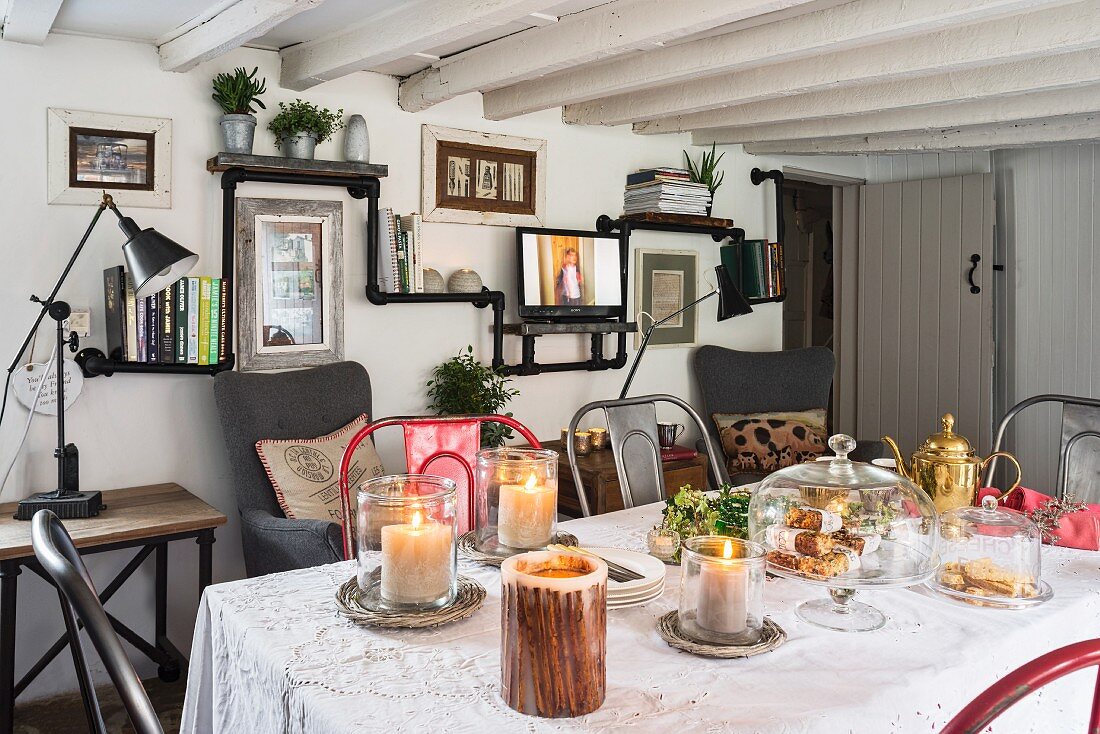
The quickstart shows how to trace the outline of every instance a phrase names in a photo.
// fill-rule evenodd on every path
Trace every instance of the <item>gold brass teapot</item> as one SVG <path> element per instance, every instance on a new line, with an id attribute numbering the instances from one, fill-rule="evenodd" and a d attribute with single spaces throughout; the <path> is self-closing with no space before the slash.
<path id="1" fill-rule="evenodd" d="M 1022 476 L 1020 464 L 1015 457 L 1006 452 L 997 452 L 984 459 L 977 457 L 968 440 L 964 437 L 954 433 L 954 417 L 949 412 L 941 418 L 943 431 L 930 436 L 920 445 L 907 466 L 898 446 L 889 436 L 883 436 L 881 440 L 893 451 L 898 473 L 918 484 L 931 498 L 939 512 L 974 504 L 985 467 L 995 457 L 1000 456 L 1007 459 L 1016 467 L 1017 477 L 1011 488 L 1001 495 L 1001 499 L 1018 487 Z"/>

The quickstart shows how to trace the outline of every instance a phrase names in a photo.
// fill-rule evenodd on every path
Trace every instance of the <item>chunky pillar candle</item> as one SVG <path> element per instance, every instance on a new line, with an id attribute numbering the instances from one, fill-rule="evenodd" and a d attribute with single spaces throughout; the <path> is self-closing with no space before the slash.
<path id="1" fill-rule="evenodd" d="M 703 564 L 700 569 L 700 586 L 698 603 L 697 624 L 705 630 L 720 634 L 737 634 L 745 631 L 747 627 L 747 612 L 748 574 L 744 568 L 732 562 L 733 552 L 732 542 L 728 539 L 724 544 L 722 560 Z"/>
<path id="2" fill-rule="evenodd" d="M 498 537 L 501 544 L 514 548 L 525 549 L 543 548 L 550 543 L 557 509 L 557 488 L 537 484 L 538 478 L 533 472 L 524 485 L 503 484 L 500 488 L 497 528 Z"/>
<path id="3" fill-rule="evenodd" d="M 681 589 L 678 619 L 683 634 L 700 641 L 725 645 L 753 644 L 759 640 L 763 623 L 763 594 L 765 574 L 765 548 L 759 544 L 725 536 L 699 536 L 683 542 L 681 557 Z"/>
<path id="4" fill-rule="evenodd" d="M 434 522 L 424 522 L 420 511 L 415 511 L 411 523 L 385 526 L 381 528 L 381 595 L 384 600 L 404 604 L 415 604 L 431 602 L 449 593 L 451 582 L 451 558 L 453 554 L 451 526 Z"/>

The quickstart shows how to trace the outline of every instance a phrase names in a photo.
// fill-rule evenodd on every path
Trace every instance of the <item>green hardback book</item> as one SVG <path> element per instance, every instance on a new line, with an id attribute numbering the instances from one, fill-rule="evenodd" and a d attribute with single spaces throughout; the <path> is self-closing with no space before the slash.
<path id="1" fill-rule="evenodd" d="M 760 298 L 765 297 L 765 252 L 767 244 L 767 240 L 744 240 L 741 245 L 741 282 L 743 295 L 747 298 Z"/>
<path id="2" fill-rule="evenodd" d="M 735 243 L 719 247 L 721 264 L 725 267 L 733 283 L 739 290 L 743 290 L 743 286 L 741 278 L 741 247 L 739 243 Z"/>
<path id="3" fill-rule="evenodd" d="M 198 364 L 205 365 L 210 364 L 210 324 L 211 278 L 203 275 L 199 280 L 198 349 Z"/>

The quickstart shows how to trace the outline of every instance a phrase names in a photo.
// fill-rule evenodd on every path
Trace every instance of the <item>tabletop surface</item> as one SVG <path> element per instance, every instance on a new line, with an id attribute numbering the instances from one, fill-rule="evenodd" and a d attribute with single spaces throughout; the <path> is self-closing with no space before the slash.
<path id="1" fill-rule="evenodd" d="M 1100 553 L 1043 546 L 1043 576 L 1055 589 L 1054 599 L 1026 612 L 981 609 L 935 597 L 915 589 L 891 589 L 857 594 L 888 615 L 884 629 L 865 633 L 839 633 L 812 627 L 794 616 L 797 603 L 823 596 L 825 589 L 777 577 L 765 582 L 766 614 L 787 631 L 787 643 L 767 654 L 740 660 L 707 659 L 671 649 L 654 630 L 658 618 L 678 605 L 680 568 L 669 566 L 664 595 L 641 607 L 608 610 L 607 697 L 602 708 L 582 718 L 551 720 L 523 716 L 509 709 L 500 696 L 500 571 L 461 560 L 459 572 L 479 580 L 489 592 L 483 607 L 465 620 L 431 630 L 381 630 L 357 626 L 337 614 L 333 597 L 338 586 L 354 574 L 354 563 L 346 562 L 217 585 L 207 588 L 200 606 L 190 666 L 182 732 L 286 731 L 319 733 L 421 731 L 472 732 L 731 732 L 739 734 L 858 734 L 938 731 L 966 703 L 1013 668 L 1057 647 L 1100 635 Z M 1083 670 L 1023 700 L 993 732 L 1083 732 L 1096 671 Z M 660 518 L 660 505 L 648 506 L 560 523 L 587 545 L 643 549 L 645 532 Z"/>
<path id="2" fill-rule="evenodd" d="M 97 517 L 65 520 L 64 524 L 75 544 L 79 548 L 212 528 L 226 524 L 227 517 L 175 482 L 103 491 L 103 501 L 106 507 Z M 0 561 L 33 556 L 30 534 L 31 522 L 13 519 L 18 503 L 0 504 Z"/>

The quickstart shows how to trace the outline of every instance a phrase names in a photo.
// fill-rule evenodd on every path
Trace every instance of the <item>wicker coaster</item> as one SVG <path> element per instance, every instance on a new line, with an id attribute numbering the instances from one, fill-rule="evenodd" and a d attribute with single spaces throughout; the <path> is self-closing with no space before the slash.
<path id="1" fill-rule="evenodd" d="M 419 612 L 383 612 L 371 610 L 362 606 L 359 587 L 355 577 L 342 584 L 336 595 L 336 604 L 340 613 L 354 622 L 371 626 L 386 628 L 422 628 L 433 627 L 449 623 L 469 616 L 481 606 L 486 596 L 486 589 L 475 580 L 459 574 L 457 595 L 452 603 L 438 609 Z"/>
<path id="2" fill-rule="evenodd" d="M 476 531 L 468 531 L 459 538 L 458 549 L 461 555 L 470 560 L 486 565 L 500 567 L 505 557 L 482 552 L 476 546 Z M 552 543 L 556 544 L 576 546 L 579 542 L 575 535 L 567 532 L 559 531 L 554 533 Z"/>
<path id="3" fill-rule="evenodd" d="M 751 645 L 720 645 L 688 637 L 680 628 L 677 611 L 673 610 L 659 618 L 657 625 L 658 634 L 671 646 L 696 655 L 720 658 L 744 658 L 771 651 L 785 642 L 787 633 L 769 618 L 764 618 L 762 638 L 758 643 Z"/>

